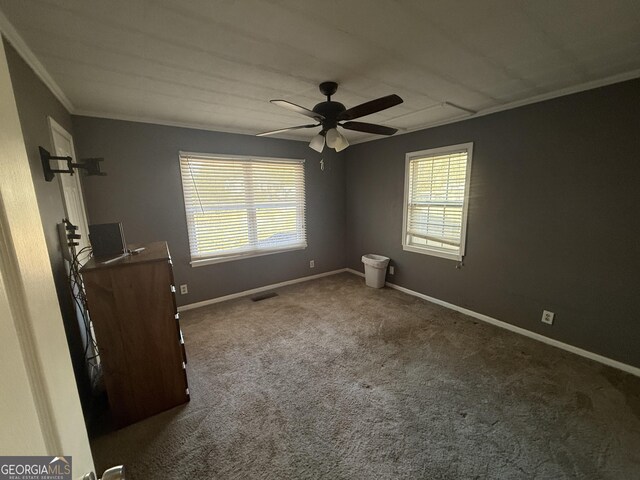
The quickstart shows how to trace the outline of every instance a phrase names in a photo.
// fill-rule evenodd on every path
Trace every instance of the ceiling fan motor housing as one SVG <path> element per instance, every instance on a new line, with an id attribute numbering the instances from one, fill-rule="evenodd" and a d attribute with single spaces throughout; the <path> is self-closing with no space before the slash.
<path id="1" fill-rule="evenodd" d="M 327 101 L 319 103 L 313 108 L 313 112 L 323 115 L 324 119 L 320 118 L 317 119 L 322 123 L 322 133 L 326 133 L 329 129 L 337 127 L 338 115 L 346 110 L 346 107 L 340 103 L 331 101 L 331 96 L 336 93 L 338 86 L 337 82 L 329 81 L 320 83 L 319 89 L 322 94 L 327 97 Z"/>
<path id="2" fill-rule="evenodd" d="M 337 127 L 338 115 L 346 110 L 346 108 L 342 103 L 331 101 L 325 101 L 327 102 L 322 102 L 313 107 L 313 111 L 324 117 L 324 119 L 320 119 L 324 131 Z"/>

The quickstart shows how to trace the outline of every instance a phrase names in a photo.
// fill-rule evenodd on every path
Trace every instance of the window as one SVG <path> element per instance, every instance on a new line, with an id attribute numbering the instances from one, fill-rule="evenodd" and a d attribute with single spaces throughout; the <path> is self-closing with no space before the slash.
<path id="1" fill-rule="evenodd" d="M 246 257 L 306 248 L 304 161 L 253 157 L 238 157 L 180 152 L 180 163 L 192 265 L 196 266 Z"/>
<path id="2" fill-rule="evenodd" d="M 473 143 L 459 145 L 409 153 L 406 156 L 403 238 L 403 249 L 461 261 L 464 254 L 465 234 L 469 192 L 469 185 Z"/>

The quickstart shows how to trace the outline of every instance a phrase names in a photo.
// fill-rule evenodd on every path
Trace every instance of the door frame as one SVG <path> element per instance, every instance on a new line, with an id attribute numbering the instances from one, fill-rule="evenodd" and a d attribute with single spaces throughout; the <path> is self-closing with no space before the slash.
<path id="1" fill-rule="evenodd" d="M 35 191 L 3 43 L 0 40 L 0 111 L 4 112 L 0 119 L 0 163 L 2 170 L 0 177 L 0 306 L 3 347 L 0 357 L 0 381 L 4 382 L 0 414 L 3 427 L 0 436 L 0 446 L 4 455 L 73 455 L 74 478 L 81 479 L 84 473 L 95 470 L 73 371 L 38 207 Z"/>

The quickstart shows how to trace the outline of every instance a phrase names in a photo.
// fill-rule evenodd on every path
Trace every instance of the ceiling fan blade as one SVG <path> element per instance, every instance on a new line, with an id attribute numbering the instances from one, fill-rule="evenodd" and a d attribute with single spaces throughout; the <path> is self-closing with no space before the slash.
<path id="1" fill-rule="evenodd" d="M 389 127 L 380 125 L 361 122 L 355 122 L 349 121 L 339 125 L 346 129 L 369 133 L 381 135 L 391 135 L 395 134 L 398 130 L 394 128 Z"/>
<path id="2" fill-rule="evenodd" d="M 313 111 L 292 103 L 285 100 L 271 100 L 271 103 L 282 107 L 295 112 L 318 120 L 323 120 L 324 116 Z"/>
<path id="3" fill-rule="evenodd" d="M 281 129 L 270 131 L 259 133 L 255 135 L 258 136 L 267 136 L 276 134 L 293 130 L 295 130 L 307 128 L 311 128 L 316 127 L 321 125 L 319 124 L 307 124 L 309 125 L 304 125 L 292 127 Z"/>
<path id="4" fill-rule="evenodd" d="M 399 104 L 403 102 L 402 98 L 397 95 L 394 94 L 376 99 L 356 106 L 346 110 L 338 115 L 338 120 L 352 120 L 358 118 L 381 111 Z"/>

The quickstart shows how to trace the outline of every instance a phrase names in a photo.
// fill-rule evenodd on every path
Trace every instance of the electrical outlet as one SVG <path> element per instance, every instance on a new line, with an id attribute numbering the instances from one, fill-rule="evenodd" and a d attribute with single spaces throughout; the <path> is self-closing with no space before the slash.
<path id="1" fill-rule="evenodd" d="M 549 324 L 549 325 L 553 324 L 554 318 L 554 312 L 546 311 L 548 310 L 543 310 L 543 313 L 541 321 L 544 323 Z"/>
<path id="2" fill-rule="evenodd" d="M 180 286 L 180 293 L 183 295 L 188 293 L 188 288 L 187 284 L 183 284 L 181 285 Z"/>
<path id="3" fill-rule="evenodd" d="M 390 265 L 389 268 L 389 273 L 390 275 L 394 275 L 395 273 L 395 267 L 392 265 Z"/>
<path id="4" fill-rule="evenodd" d="M 310 260 L 309 265 L 310 268 L 314 268 L 315 266 L 315 262 L 314 260 Z"/>

